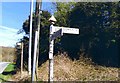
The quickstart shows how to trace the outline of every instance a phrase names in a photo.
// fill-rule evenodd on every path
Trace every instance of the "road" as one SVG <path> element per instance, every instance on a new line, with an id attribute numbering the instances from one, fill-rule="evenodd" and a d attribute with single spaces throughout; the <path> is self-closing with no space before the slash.
<path id="1" fill-rule="evenodd" d="M 0 75 L 2 73 L 9 64 L 11 62 L 0 62 Z"/>

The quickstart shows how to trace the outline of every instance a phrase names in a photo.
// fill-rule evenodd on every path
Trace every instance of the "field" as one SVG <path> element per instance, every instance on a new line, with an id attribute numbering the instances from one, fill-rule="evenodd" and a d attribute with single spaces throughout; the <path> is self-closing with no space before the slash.
<path id="1" fill-rule="evenodd" d="M 0 62 L 1 60 L 4 61 L 9 62 L 13 62 L 15 58 L 15 48 L 11 47 L 6 47 L 0 46 Z"/>

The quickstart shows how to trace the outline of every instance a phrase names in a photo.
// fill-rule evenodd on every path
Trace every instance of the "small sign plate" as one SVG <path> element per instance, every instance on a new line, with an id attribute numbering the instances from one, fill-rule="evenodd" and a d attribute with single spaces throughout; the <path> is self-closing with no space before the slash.
<path id="1" fill-rule="evenodd" d="M 56 39 L 57 38 L 62 36 L 63 34 L 62 29 L 57 30 L 59 31 L 54 32 L 54 34 L 52 34 L 51 39 L 52 40 Z"/>

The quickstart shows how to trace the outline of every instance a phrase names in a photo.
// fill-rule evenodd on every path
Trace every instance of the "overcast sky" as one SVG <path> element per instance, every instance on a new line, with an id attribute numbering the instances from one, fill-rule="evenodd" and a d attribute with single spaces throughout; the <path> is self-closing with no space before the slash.
<path id="1" fill-rule="evenodd" d="M 23 37 L 24 33 L 19 35 L 17 33 L 18 30 L 22 28 L 22 25 L 25 20 L 28 19 L 28 15 L 30 15 L 30 2 L 0 2 L 0 46 L 10 46 L 14 47 L 14 46 L 19 40 L 20 39 Z M 43 2 L 42 5 L 42 10 L 47 10 L 52 13 L 53 13 L 53 7 L 51 2 L 47 3 L 48 2 Z M 35 1 L 34 3 L 34 11 L 35 9 Z"/>

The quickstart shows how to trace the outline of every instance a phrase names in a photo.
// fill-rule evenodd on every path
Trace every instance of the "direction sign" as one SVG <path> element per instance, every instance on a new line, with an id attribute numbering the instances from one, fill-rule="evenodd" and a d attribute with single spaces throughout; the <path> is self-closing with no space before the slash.
<path id="1" fill-rule="evenodd" d="M 79 29 L 73 28 L 61 28 L 63 29 L 63 33 L 72 34 L 79 34 Z"/>
<path id="2" fill-rule="evenodd" d="M 57 38 L 57 37 L 61 37 L 63 34 L 62 29 L 57 30 L 59 31 L 53 32 L 55 33 L 51 36 L 51 40 L 53 40 Z"/>
<path id="3" fill-rule="evenodd" d="M 52 82 L 53 82 L 53 64 L 54 60 L 53 62 L 53 57 L 54 43 L 54 39 L 58 38 L 56 37 L 60 37 L 64 34 L 62 33 L 73 34 L 79 34 L 79 29 L 74 28 L 64 27 L 53 26 L 53 25 L 56 20 L 54 20 L 53 15 L 50 20 L 52 25 L 50 27 L 50 34 L 49 39 L 50 37 L 49 46 L 49 81 Z"/>
<path id="4" fill-rule="evenodd" d="M 54 26 L 55 30 L 55 32 L 61 29 L 62 29 L 63 33 L 72 34 L 79 34 L 79 29 L 75 28 L 62 27 Z"/>

